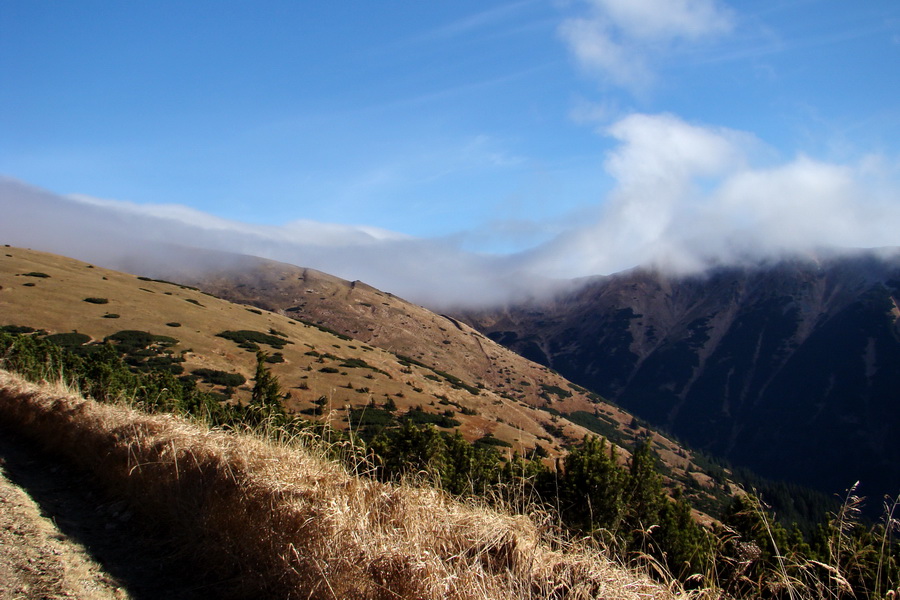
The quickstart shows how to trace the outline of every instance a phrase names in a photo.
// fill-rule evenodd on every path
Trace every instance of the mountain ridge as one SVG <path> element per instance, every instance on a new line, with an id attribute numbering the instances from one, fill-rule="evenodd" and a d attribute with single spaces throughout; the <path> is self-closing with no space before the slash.
<path id="1" fill-rule="evenodd" d="M 284 403 L 289 410 L 345 430 L 366 422 L 366 413 L 385 418 L 388 405 L 395 405 L 395 415 L 432 422 L 447 434 L 457 427 L 467 440 L 498 444 L 506 452 L 532 456 L 541 447 L 551 461 L 588 434 L 599 433 L 623 448 L 619 458 L 624 461 L 638 440 L 650 439 L 670 475 L 668 484 L 696 495 L 705 506 L 728 494 L 728 476 L 712 475 L 697 464 L 690 451 L 639 423 L 631 415 L 543 367 L 524 360 L 454 318 L 438 315 L 359 282 L 349 282 L 313 270 L 252 258 L 244 259 L 246 282 L 223 280 L 219 284 L 245 296 L 257 293 L 248 281 L 258 278 L 274 303 L 291 301 L 287 308 L 295 307 L 293 295 L 280 296 L 275 282 L 299 287 L 301 297 L 315 298 L 316 312 L 268 311 L 258 297 L 255 305 L 232 303 L 191 285 L 109 270 L 56 255 L 9 247 L 0 252 L 0 324 L 40 328 L 76 346 L 141 337 L 164 340 L 126 358 L 145 365 L 144 354 L 198 380 L 198 384 L 223 394 L 223 400 L 246 403 L 254 365 L 252 350 L 260 346 L 279 360 L 268 365 L 288 393 Z M 394 335 L 395 349 L 383 349 L 375 344 L 379 331 Z M 368 342 L 349 336 L 354 332 L 371 334 Z M 329 310 L 344 317 L 323 320 Z M 241 377 L 238 383 L 223 383 L 231 376 Z M 393 317 L 373 320 L 373 312 Z M 420 341 L 419 345 L 406 346 L 409 339 Z"/>
<path id="2" fill-rule="evenodd" d="M 459 315 L 491 338 L 601 394 L 695 446 L 775 478 L 795 481 L 832 492 L 845 489 L 861 478 L 872 493 L 893 493 L 900 485 L 900 456 L 890 441 L 900 428 L 895 391 L 900 383 L 900 335 L 897 324 L 900 293 L 900 256 L 895 248 L 795 258 L 758 267 L 720 267 L 702 275 L 675 277 L 643 268 L 585 282 L 579 290 L 545 301 Z M 852 460 L 841 460 L 824 431 L 834 440 Z"/>

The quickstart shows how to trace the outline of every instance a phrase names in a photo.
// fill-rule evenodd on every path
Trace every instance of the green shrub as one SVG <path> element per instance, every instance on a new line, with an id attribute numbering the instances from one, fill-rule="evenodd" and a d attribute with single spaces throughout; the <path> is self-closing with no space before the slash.
<path id="1" fill-rule="evenodd" d="M 193 374 L 201 378 L 204 382 L 215 385 L 221 385 L 227 387 L 237 387 L 246 383 L 246 379 L 243 375 L 236 373 L 231 373 L 223 371 L 203 368 L 192 370 Z"/>
<path id="2" fill-rule="evenodd" d="M 162 371 L 166 371 L 175 375 L 179 375 L 184 373 L 184 367 L 180 364 L 177 363 L 181 361 L 165 356 L 155 356 L 148 358 L 145 362 L 140 365 L 141 368 L 147 370 Z"/>
<path id="3" fill-rule="evenodd" d="M 512 444 L 504 440 L 496 438 L 491 434 L 488 434 L 475 441 L 475 444 L 488 446 L 503 447 L 511 447 Z"/>
<path id="4" fill-rule="evenodd" d="M 466 383 L 457 377 L 448 373 L 435 369 L 431 369 L 434 373 L 442 377 L 455 389 L 463 389 L 474 395 L 480 395 L 480 390 L 476 387 L 474 387 Z"/>
<path id="5" fill-rule="evenodd" d="M 84 299 L 84 302 L 86 302 L 94 304 L 106 304 L 110 301 L 106 298 L 93 297 L 89 297 Z"/>
<path id="6" fill-rule="evenodd" d="M 107 313 L 103 315 L 103 318 L 114 319 L 120 318 L 120 315 L 115 313 Z"/>
<path id="7" fill-rule="evenodd" d="M 410 410 L 402 417 L 403 420 L 416 425 L 432 424 L 442 428 L 451 428 L 458 427 L 462 424 L 455 419 L 442 415 L 428 413 L 418 407 Z"/>
<path id="8" fill-rule="evenodd" d="M 542 392 L 542 396 L 546 398 L 549 393 L 555 395 L 561 399 L 565 399 L 572 396 L 572 392 L 564 389 L 558 386 L 545 384 L 541 383 Z"/>
<path id="9" fill-rule="evenodd" d="M 624 447 L 631 446 L 633 442 L 630 437 L 619 430 L 619 424 L 614 420 L 601 414 L 595 414 L 585 411 L 575 411 L 566 415 L 567 419 Z"/>
<path id="10" fill-rule="evenodd" d="M 91 341 L 91 337 L 82 333 L 73 332 L 71 333 L 61 333 L 49 335 L 45 337 L 46 340 L 52 343 L 65 348 L 74 348 L 85 344 Z"/>
<path id="11" fill-rule="evenodd" d="M 250 330 L 240 330 L 236 331 L 224 331 L 215 335 L 236 342 L 238 345 L 251 343 L 260 344 L 265 344 L 279 350 L 283 349 L 286 344 L 290 344 L 293 342 L 268 334 Z"/>
<path id="12" fill-rule="evenodd" d="M 8 325 L 0 327 L 0 332 L 14 334 L 25 334 L 34 333 L 36 330 L 33 328 L 25 326 Z"/>
<path id="13" fill-rule="evenodd" d="M 373 366 L 368 364 L 365 360 L 357 358 L 348 358 L 342 360 L 341 367 L 352 368 L 360 368 L 367 369 L 387 375 L 386 372 Z"/>
<path id="14" fill-rule="evenodd" d="M 312 327 L 319 329 L 321 331 L 332 334 L 340 339 L 347 341 L 351 341 L 354 339 L 349 336 L 340 333 L 334 330 L 324 326 L 303 319 L 297 318 L 297 320 L 306 325 Z M 290 307 L 287 311 L 291 311 Z M 299 307 L 293 307 L 296 308 L 301 308 Z"/>
<path id="15" fill-rule="evenodd" d="M 143 281 L 147 281 L 165 284 L 175 286 L 185 290 L 200 291 L 199 289 L 195 287 L 178 284 L 173 282 L 161 279 L 155 279 L 143 276 L 140 276 L 136 279 Z"/>
<path id="16" fill-rule="evenodd" d="M 115 342 L 120 346 L 122 351 L 129 353 L 129 349 L 146 349 L 153 345 L 157 345 L 161 347 L 171 347 L 178 343 L 177 339 L 167 336 L 155 335 L 145 331 L 133 330 L 122 330 L 107 337 L 105 341 L 111 341 Z"/>
<path id="17" fill-rule="evenodd" d="M 28 273 L 24 273 L 23 276 L 41 278 L 50 278 L 50 275 L 40 272 L 30 272 Z"/>
<path id="18" fill-rule="evenodd" d="M 350 412 L 349 421 L 354 428 L 365 427 L 385 427 L 396 424 L 396 418 L 387 410 L 370 406 L 363 408 L 351 408 Z"/>
<path id="19" fill-rule="evenodd" d="M 284 363 L 285 360 L 281 352 L 276 352 L 266 357 L 265 362 L 271 364 Z"/>

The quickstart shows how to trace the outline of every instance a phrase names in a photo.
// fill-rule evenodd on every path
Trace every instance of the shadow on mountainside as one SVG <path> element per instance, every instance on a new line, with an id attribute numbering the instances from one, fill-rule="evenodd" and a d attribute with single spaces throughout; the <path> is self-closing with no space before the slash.
<path id="1" fill-rule="evenodd" d="M 43 516 L 53 521 L 61 533 L 82 545 L 96 562 L 100 564 L 128 598 L 139 600 L 164 598 L 176 600 L 191 600 L 215 597 L 229 597 L 230 582 L 210 581 L 191 559 L 167 540 L 166 531 L 159 526 L 147 522 L 124 502 L 104 492 L 89 474 L 75 470 L 40 451 L 35 445 L 0 425 L 0 463 L 7 478 L 26 492 L 39 507 Z"/>

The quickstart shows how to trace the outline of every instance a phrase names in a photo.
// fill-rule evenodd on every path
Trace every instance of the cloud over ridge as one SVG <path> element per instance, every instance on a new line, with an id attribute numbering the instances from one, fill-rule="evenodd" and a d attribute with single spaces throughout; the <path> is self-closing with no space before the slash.
<path id="1" fill-rule="evenodd" d="M 617 143 L 607 155 L 603 167 L 616 184 L 607 198 L 599 198 L 594 211 L 546 243 L 537 243 L 528 250 L 503 256 L 465 252 L 455 240 L 419 238 L 368 227 L 297 221 L 280 226 L 253 225 L 222 219 L 187 207 L 137 204 L 56 195 L 10 179 L 0 180 L 0 241 L 62 253 L 106 265 L 153 263 L 152 254 L 165 244 L 260 256 L 318 269 L 349 279 L 358 279 L 423 304 L 434 306 L 502 302 L 548 289 L 549 282 L 615 272 L 645 263 L 681 273 L 695 272 L 713 264 L 732 264 L 807 251 L 821 246 L 872 247 L 900 245 L 900 187 L 898 162 L 878 155 L 866 156 L 851 164 L 837 164 L 802 155 L 776 162 L 767 157 L 765 144 L 749 133 L 688 122 L 671 114 L 632 114 L 608 126 L 602 133 Z"/>
<path id="2" fill-rule="evenodd" d="M 669 114 L 632 114 L 608 127 L 605 133 L 620 142 L 606 157 L 606 169 L 617 183 L 596 219 L 536 250 L 530 258 L 530 268 L 572 277 L 617 271 L 638 264 L 653 264 L 683 272 L 697 271 L 711 264 L 729 264 L 807 251 L 823 246 L 868 247 L 896 245 L 900 242 L 900 184 L 897 163 L 875 155 L 864 157 L 854 164 L 829 163 L 802 155 L 774 164 L 754 165 L 754 159 L 766 146 L 752 135 L 742 132 L 693 124 Z"/>

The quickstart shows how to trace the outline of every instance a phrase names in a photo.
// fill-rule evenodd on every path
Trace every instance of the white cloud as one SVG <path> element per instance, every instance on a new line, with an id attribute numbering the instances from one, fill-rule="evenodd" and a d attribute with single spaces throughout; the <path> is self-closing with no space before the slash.
<path id="1" fill-rule="evenodd" d="M 628 37 L 647 40 L 667 40 L 675 38 L 696 39 L 729 31 L 732 26 L 732 17 L 729 11 L 716 0 L 590 0 L 596 11 L 607 16 Z"/>
<path id="2" fill-rule="evenodd" d="M 657 193 L 670 193 L 673 186 L 680 188 L 698 177 L 713 176 L 744 161 L 741 146 L 754 142 L 752 136 L 723 128 L 714 129 L 690 124 L 672 115 L 666 114 L 658 115 L 632 114 L 611 125 L 606 131 L 609 136 L 619 141 L 621 145 L 607 157 L 606 170 L 616 178 L 622 188 L 638 192 L 647 187 L 654 188 Z"/>
<path id="3" fill-rule="evenodd" d="M 148 218 L 206 231 L 217 231 L 228 232 L 275 241 L 295 242 L 302 239 L 303 243 L 328 247 L 358 245 L 368 245 L 382 241 L 411 239 L 405 235 L 375 227 L 324 223 L 307 220 L 296 220 L 281 226 L 254 225 L 221 218 L 183 205 L 167 204 L 140 204 L 124 201 L 97 198 L 79 194 L 72 194 L 67 197 L 79 203 L 108 209 L 113 212 L 140 220 Z M 146 235 L 152 235 L 153 231 L 148 231 Z"/>
<path id="4" fill-rule="evenodd" d="M 830 163 L 802 155 L 777 164 L 754 165 L 763 143 L 748 133 L 687 122 L 671 114 L 631 114 L 601 132 L 617 143 L 603 165 L 616 184 L 592 211 L 582 210 L 576 218 L 496 223 L 487 228 L 500 236 L 535 240 L 532 249 L 507 255 L 474 254 L 460 249 L 467 235 L 489 235 L 483 228 L 445 239 L 422 239 L 368 227 L 297 221 L 280 226 L 251 225 L 218 218 L 183 206 L 137 204 L 60 196 L 0 177 L 0 242 L 42 249 L 141 274 L 165 277 L 178 269 L 200 268 L 226 260 L 208 250 L 259 256 L 322 270 L 350 280 L 358 279 L 411 300 L 434 307 L 501 302 L 549 288 L 548 281 L 605 274 L 648 263 L 682 272 L 781 256 L 827 246 L 872 247 L 900 245 L 900 162 L 873 154 L 850 164 Z"/>
<path id="5" fill-rule="evenodd" d="M 576 18 L 566 20 L 560 27 L 560 33 L 569 46 L 578 61 L 586 70 L 604 75 L 616 85 L 638 91 L 648 86 L 652 79 L 651 74 L 642 54 L 614 40 L 608 24 L 602 19 L 592 19 Z"/>
<path id="6" fill-rule="evenodd" d="M 620 109 L 614 102 L 609 99 L 605 99 L 599 102 L 590 101 L 582 97 L 577 97 L 571 110 L 569 116 L 575 123 L 583 125 L 593 125 L 609 123 L 615 115 L 620 113 Z"/>
<path id="7" fill-rule="evenodd" d="M 864 160 L 856 165 L 839 165 L 820 162 L 805 156 L 800 156 L 788 163 L 772 169 L 746 170 L 731 174 L 716 191 L 714 200 L 720 219 L 734 238 L 770 253 L 797 251 L 826 244 L 840 246 L 877 246 L 898 244 L 897 227 L 900 222 L 900 197 L 895 189 L 886 196 L 872 185 L 871 173 Z"/>
<path id="8" fill-rule="evenodd" d="M 660 57 L 672 52 L 674 43 L 681 41 L 695 42 L 731 31 L 734 16 L 716 0 L 588 0 L 589 16 L 569 18 L 561 24 L 559 32 L 582 67 L 601 76 L 615 85 L 623 87 L 633 92 L 641 92 L 653 82 L 652 64 Z"/>
<path id="9" fill-rule="evenodd" d="M 181 205 L 146 205 L 76 196 L 60 196 L 14 180 L 0 178 L 0 240 L 5 243 L 64 254 L 100 265 L 146 275 L 174 278 L 179 271 L 194 271 L 234 260 L 218 253 L 248 254 L 317 269 L 351 280 L 358 279 L 412 300 L 433 305 L 445 303 L 507 300 L 510 290 L 519 290 L 513 276 L 506 279 L 498 265 L 504 259 L 465 253 L 451 241 L 422 239 L 370 227 L 341 225 L 302 220 L 279 226 L 253 225 L 222 219 Z"/>
<path id="10" fill-rule="evenodd" d="M 174 220 L 205 229 L 230 229 L 236 226 L 234 222 L 216 217 L 207 213 L 183 205 L 171 204 L 158 204 L 144 205 L 126 201 L 98 198 L 81 194 L 72 194 L 67 197 L 81 204 L 110 209 L 126 214 L 150 216 L 157 218 Z M 245 228 L 249 228 L 249 226 L 241 224 Z"/>
<path id="11" fill-rule="evenodd" d="M 641 264 L 652 263 L 686 272 L 713 265 L 780 256 L 825 246 L 870 247 L 900 245 L 900 185 L 897 166 L 877 157 L 865 157 L 855 164 L 834 164 L 801 155 L 778 166 L 754 167 L 751 159 L 760 152 L 761 141 L 746 133 L 688 123 L 672 115 L 631 115 L 610 126 L 606 133 L 620 143 L 607 157 L 606 168 L 617 182 L 599 219 L 567 232 L 531 253 L 523 266 L 530 272 L 571 277 L 613 272 Z"/>

